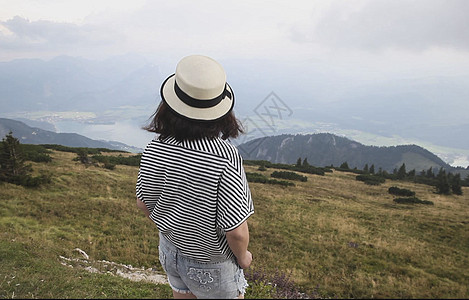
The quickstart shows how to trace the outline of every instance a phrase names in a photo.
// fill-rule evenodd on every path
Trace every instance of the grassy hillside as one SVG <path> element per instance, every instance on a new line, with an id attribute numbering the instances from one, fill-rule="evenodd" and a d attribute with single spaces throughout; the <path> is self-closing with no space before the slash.
<path id="1" fill-rule="evenodd" d="M 463 188 L 463 196 L 443 196 L 434 194 L 430 186 L 388 180 L 380 186 L 371 186 L 355 180 L 355 174 L 335 171 L 324 176 L 301 174 L 308 177 L 306 182 L 295 181 L 294 187 L 250 183 L 256 211 L 250 219 L 251 244 L 254 260 L 251 270 L 268 275 L 278 271 L 289 274 L 302 291 L 319 297 L 352 298 L 469 298 L 469 188 Z M 72 160 L 76 154 L 54 151 L 52 163 L 33 163 L 34 171 L 47 170 L 52 176 L 52 183 L 33 189 L 0 182 L 0 298 L 166 298 L 171 296 L 169 285 L 129 281 L 109 271 L 104 274 L 89 272 L 83 268 L 72 268 L 66 265 L 61 257 L 82 258 L 75 248 L 85 251 L 93 261 L 109 261 L 137 267 L 161 269 L 157 254 L 158 236 L 154 226 L 136 209 L 134 191 L 137 167 L 119 165 L 113 170 L 91 166 L 87 167 Z M 416 205 L 396 204 L 387 190 L 392 186 L 414 190 L 419 199 L 432 201 L 435 205 Z M 265 297 L 269 286 L 252 281 L 247 297 Z M 257 172 L 269 176 L 275 170 L 258 171 L 257 166 L 246 166 L 246 172 Z"/>

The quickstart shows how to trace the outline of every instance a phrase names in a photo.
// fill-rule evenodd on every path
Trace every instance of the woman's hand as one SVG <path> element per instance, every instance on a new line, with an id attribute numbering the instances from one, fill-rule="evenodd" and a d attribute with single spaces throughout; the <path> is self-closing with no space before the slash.
<path id="1" fill-rule="evenodd" d="M 251 265 L 252 261 L 252 254 L 250 251 L 246 250 L 245 255 L 242 256 L 244 257 L 237 258 L 237 261 L 239 265 L 242 269 L 246 269 L 247 268 Z"/>

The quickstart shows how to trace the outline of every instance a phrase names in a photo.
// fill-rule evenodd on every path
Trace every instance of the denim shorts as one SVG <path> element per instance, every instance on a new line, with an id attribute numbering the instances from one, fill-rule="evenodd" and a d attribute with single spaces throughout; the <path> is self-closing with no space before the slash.
<path id="1" fill-rule="evenodd" d="M 170 286 L 175 291 L 181 293 L 193 293 L 197 298 L 230 299 L 234 299 L 245 293 L 245 290 L 248 285 L 244 277 L 243 271 L 235 261 L 230 259 L 221 262 L 211 263 L 202 263 L 188 258 L 180 254 L 179 250 L 160 233 L 159 258 L 161 264 L 167 275 Z"/>

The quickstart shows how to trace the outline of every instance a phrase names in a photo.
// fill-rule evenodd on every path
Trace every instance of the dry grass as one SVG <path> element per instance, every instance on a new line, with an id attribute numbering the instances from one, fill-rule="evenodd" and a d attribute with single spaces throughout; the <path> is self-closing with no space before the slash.
<path id="1" fill-rule="evenodd" d="M 308 175 L 308 182 L 295 182 L 295 188 L 255 183 L 250 184 L 256 212 L 249 220 L 251 235 L 250 247 L 254 256 L 253 268 L 289 272 L 304 291 L 313 291 L 317 286 L 320 296 L 339 298 L 469 298 L 469 188 L 463 188 L 464 196 L 443 196 L 434 194 L 431 187 L 407 182 L 389 181 L 380 186 L 370 186 L 355 180 L 355 174 L 335 171 L 324 176 Z M 138 168 L 118 165 L 113 171 L 91 166 L 87 168 L 72 160 L 75 154 L 55 151 L 51 164 L 32 164 L 36 173 L 46 170 L 52 174 L 52 183 L 33 190 L 10 184 L 0 184 L 0 258 L 0 298 L 12 297 L 33 298 L 75 298 L 79 297 L 104 298 L 163 298 L 170 294 L 168 286 L 161 289 L 97 275 L 73 272 L 60 265 L 58 255 L 70 257 L 74 248 L 81 248 L 96 260 L 106 260 L 141 267 L 160 267 L 157 254 L 158 237 L 155 228 L 135 207 L 135 184 Z M 396 204 L 387 190 L 391 185 L 415 191 L 418 199 L 434 201 L 434 206 Z M 258 172 L 257 167 L 246 166 L 246 172 Z M 273 170 L 261 172 L 268 177 Z"/>
<path id="2" fill-rule="evenodd" d="M 335 171 L 324 176 L 308 175 L 308 182 L 295 182 L 296 186 L 286 188 L 252 183 L 251 187 L 256 207 L 256 214 L 250 219 L 252 239 L 251 245 L 256 256 L 255 265 L 278 267 L 292 272 L 296 281 L 306 289 L 312 290 L 318 284 L 323 296 L 329 297 L 364 298 L 425 298 L 468 297 L 469 271 L 469 189 L 464 188 L 462 196 L 443 196 L 434 194 L 432 187 L 408 182 L 388 181 L 380 186 L 370 186 L 355 180 L 355 174 Z M 394 204 L 393 197 L 387 191 L 391 185 L 413 190 L 420 199 L 433 201 L 435 206 Z M 269 176 L 272 170 L 261 172 L 255 166 L 246 166 L 246 172 L 259 172 Z"/>

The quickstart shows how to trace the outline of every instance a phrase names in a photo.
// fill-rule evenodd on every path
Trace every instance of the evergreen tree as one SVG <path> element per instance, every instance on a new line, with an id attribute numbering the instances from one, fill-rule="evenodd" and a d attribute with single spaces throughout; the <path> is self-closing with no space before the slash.
<path id="1" fill-rule="evenodd" d="M 443 168 L 440 168 L 440 170 L 437 176 L 436 188 L 436 192 L 439 194 L 450 194 L 450 186 L 446 172 Z"/>
<path id="2" fill-rule="evenodd" d="M 374 164 L 372 164 L 369 170 L 369 173 L 374 174 L 375 172 L 375 168 Z"/>
<path id="3" fill-rule="evenodd" d="M 432 167 L 431 167 L 427 170 L 426 175 L 428 178 L 434 178 L 434 173 Z"/>
<path id="4" fill-rule="evenodd" d="M 310 166 L 308 162 L 306 156 L 303 161 L 302 166 L 305 167 Z"/>
<path id="5" fill-rule="evenodd" d="M 458 173 L 454 175 L 453 175 L 451 179 L 449 179 L 449 180 L 451 187 L 452 192 L 457 195 L 462 195 L 462 191 L 460 174 Z"/>
<path id="6" fill-rule="evenodd" d="M 365 164 L 363 171 L 367 173 L 369 172 L 369 169 L 368 164 Z"/>
<path id="7" fill-rule="evenodd" d="M 0 181 L 7 181 L 9 182 L 18 180 L 18 179 L 27 175 L 27 173 L 31 171 L 31 165 L 25 165 L 24 157 L 21 149 L 19 140 L 13 137 L 11 130 L 2 141 L 0 147 Z"/>
<path id="8" fill-rule="evenodd" d="M 403 163 L 397 172 L 397 179 L 403 179 L 405 178 L 407 174 L 406 172 L 406 168 L 405 163 Z"/>
<path id="9" fill-rule="evenodd" d="M 299 157 L 296 163 L 297 168 L 298 167 L 301 167 L 302 163 L 302 161 L 301 157 Z"/>
<path id="10" fill-rule="evenodd" d="M 347 162 L 343 162 L 340 166 L 341 169 L 349 169 L 348 163 Z"/>

